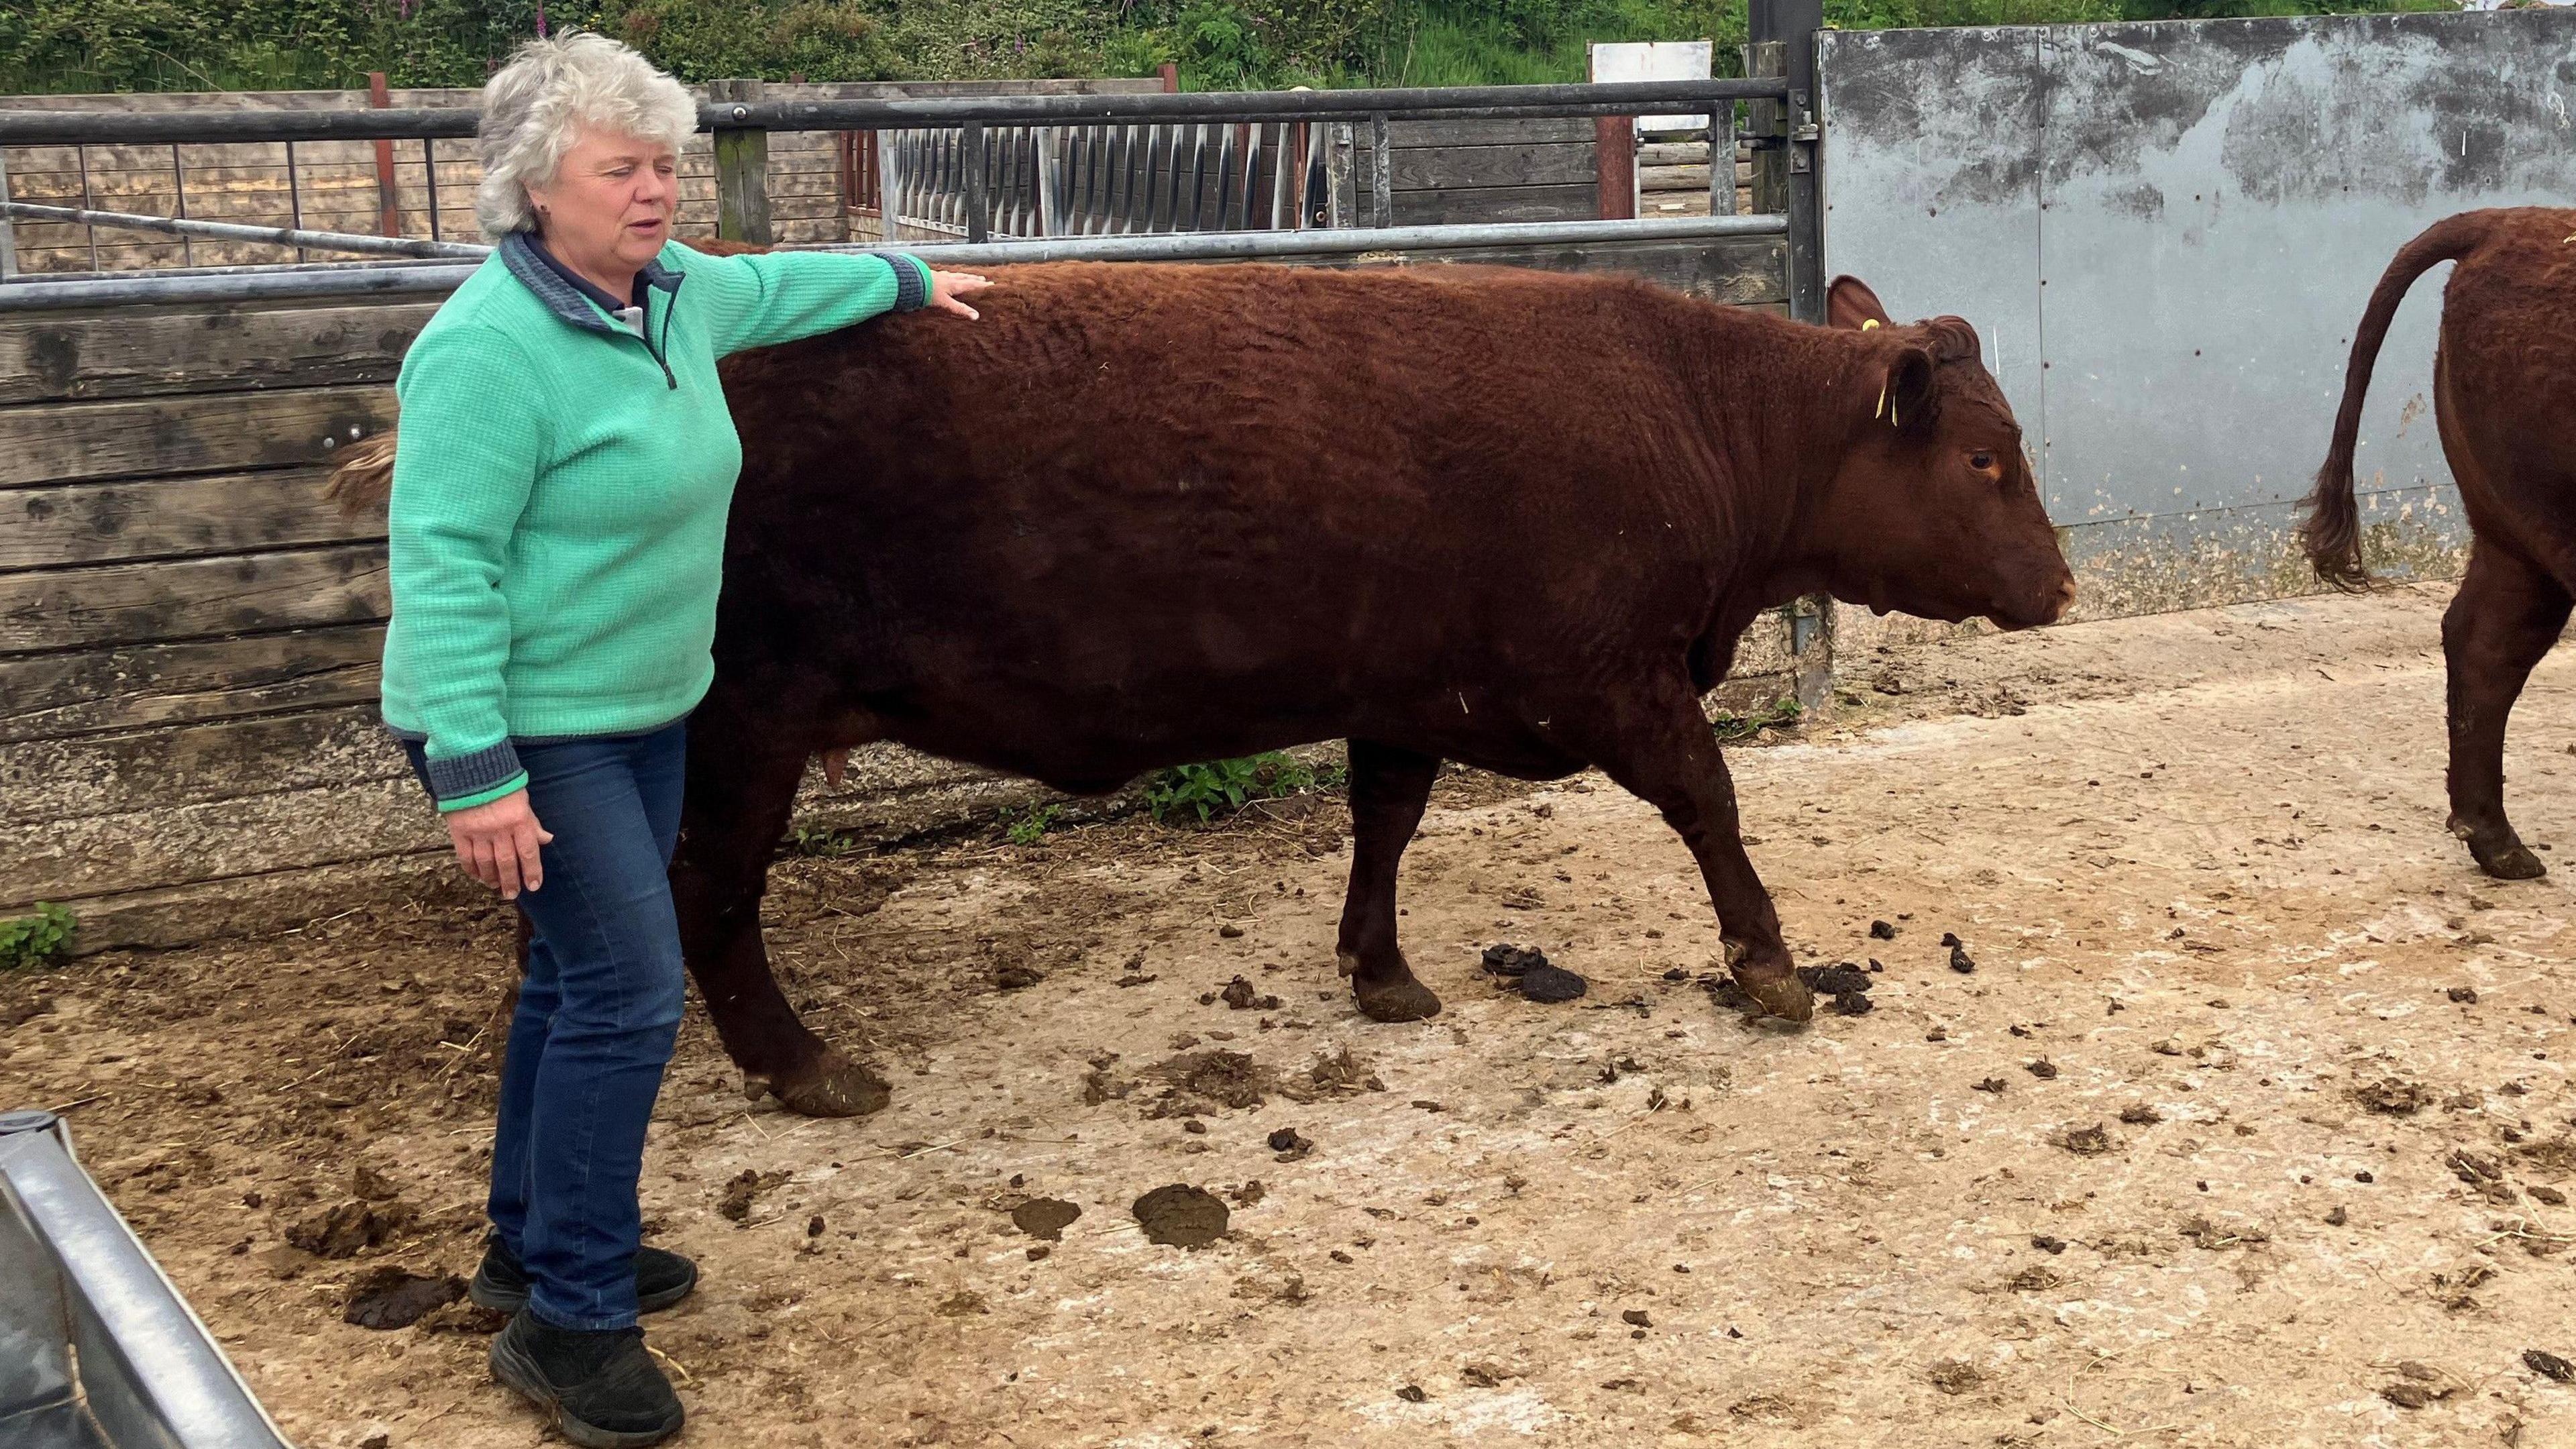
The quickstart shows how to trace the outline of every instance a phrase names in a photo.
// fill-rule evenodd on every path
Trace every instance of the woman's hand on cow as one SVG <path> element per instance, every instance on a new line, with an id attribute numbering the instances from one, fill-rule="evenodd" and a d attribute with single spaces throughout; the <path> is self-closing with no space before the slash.
<path id="1" fill-rule="evenodd" d="M 444 815 L 460 865 L 476 880 L 499 891 L 504 900 L 514 900 L 522 889 L 534 891 L 542 886 L 542 868 L 539 847 L 554 840 L 535 817 L 524 788 L 498 799 Z"/>
<path id="2" fill-rule="evenodd" d="M 957 299 L 962 296 L 982 290 L 992 285 L 988 279 L 978 274 L 938 271 L 931 272 L 932 286 L 930 306 L 974 320 L 980 317 L 979 311 Z"/>

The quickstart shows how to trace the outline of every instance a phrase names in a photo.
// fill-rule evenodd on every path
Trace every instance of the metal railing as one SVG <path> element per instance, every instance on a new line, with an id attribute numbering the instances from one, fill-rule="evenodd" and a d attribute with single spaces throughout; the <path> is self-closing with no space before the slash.
<path id="1" fill-rule="evenodd" d="M 1814 127 L 1806 94 L 1778 74 L 1735 79 L 1568 85 L 1177 94 L 1044 95 L 717 102 L 700 107 L 700 125 L 725 135 L 774 130 L 879 130 L 893 143 L 884 204 L 890 221 L 917 216 L 920 234 L 976 244 L 1007 237 L 999 249 L 916 247 L 923 255 L 965 266 L 1038 259 L 1037 238 L 1049 257 L 1199 259 L 1644 237 L 1790 235 L 1792 315 L 1820 311 L 1814 231 Z M 1756 140 L 1795 156 L 1786 214 L 1660 222 L 1625 221 L 1416 228 L 1394 227 L 1391 120 L 1619 116 L 1680 112 L 1710 114 L 1713 156 L 1732 151 L 1737 102 L 1751 102 Z M 0 111 L 0 145 L 400 139 L 469 136 L 479 116 L 472 108 L 188 114 Z M 404 265 L 265 272 L 258 275 L 44 281 L 20 276 L 0 286 L 0 310 L 34 310 L 160 300 L 435 292 L 456 285 L 462 269 Z M 385 252 L 389 238 L 247 226 L 248 239 L 320 249 Z M 229 224 L 76 210 L 99 222 L 181 232 Z M 463 243 L 403 241 L 444 257 L 477 254 Z M 719 188 L 758 190 L 758 175 L 724 177 L 719 143 Z"/>
<path id="2" fill-rule="evenodd" d="M 68 1133 L 52 1112 L 0 1112 L 0 1443 L 64 1449 L 286 1449 L 285 1442 L 201 1323 L 72 1155 Z"/>

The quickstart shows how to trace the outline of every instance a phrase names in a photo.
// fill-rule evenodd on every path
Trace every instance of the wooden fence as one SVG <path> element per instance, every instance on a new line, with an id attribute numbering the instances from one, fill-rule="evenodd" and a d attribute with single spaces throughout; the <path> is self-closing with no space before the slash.
<path id="1" fill-rule="evenodd" d="M 335 450 L 392 422 L 391 378 L 434 302 L 394 299 L 0 315 L 0 676 L 0 917 L 45 899 L 70 903 L 82 919 L 81 948 L 174 943 L 310 920 L 394 879 L 446 879 L 442 838 L 374 714 L 380 629 L 388 605 L 380 524 L 347 522 L 317 497 Z M 1636 242 L 1303 258 L 1316 265 L 1432 265 L 1452 260 L 1638 274 L 1722 302 L 1786 311 L 1786 242 L 1763 239 Z M 1035 787 L 882 747 L 865 754 L 837 795 L 811 784 L 804 818 L 888 839 L 1034 797 Z M 1744 649 L 1737 690 L 1772 698 L 1792 671 L 1786 628 L 1767 625 Z"/>

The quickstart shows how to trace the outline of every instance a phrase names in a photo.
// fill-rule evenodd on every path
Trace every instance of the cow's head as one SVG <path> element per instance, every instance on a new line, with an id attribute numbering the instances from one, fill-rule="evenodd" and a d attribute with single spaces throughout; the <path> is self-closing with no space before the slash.
<path id="1" fill-rule="evenodd" d="M 2039 496 L 2022 444 L 2021 431 L 1993 376 L 1982 365 L 1975 328 L 1954 316 L 1898 327 L 1866 284 L 1843 276 L 1829 288 L 1829 325 L 1857 334 L 1858 368 L 1826 397 L 1828 434 L 1844 445 L 1817 527 L 1825 536 L 1827 585 L 1836 597 L 1853 603 L 1951 621 L 1982 616 L 2009 630 L 2057 620 L 2074 599 L 2075 585 Z"/>

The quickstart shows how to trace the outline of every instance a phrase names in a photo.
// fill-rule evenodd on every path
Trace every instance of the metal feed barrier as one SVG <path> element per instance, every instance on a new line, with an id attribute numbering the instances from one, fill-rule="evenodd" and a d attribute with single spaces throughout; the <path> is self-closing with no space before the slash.
<path id="1" fill-rule="evenodd" d="M 943 265 L 987 265 L 1026 260 L 1217 260 L 1434 247 L 1499 247 L 1649 239 L 1787 237 L 1790 313 L 1814 321 L 1822 313 L 1821 241 L 1811 95 L 1796 74 L 1733 79 L 1561 85 L 1221 93 L 713 101 L 701 107 L 700 126 L 716 134 L 723 235 L 766 233 L 757 159 L 768 131 L 878 131 L 890 139 L 901 212 L 922 215 L 927 233 L 961 240 L 904 248 Z M 1677 111 L 1709 114 L 1714 146 L 1732 150 L 1738 101 L 1751 103 L 1751 140 L 1779 157 L 1781 214 L 1630 221 L 1506 223 L 1394 227 L 1386 133 L 1389 120 L 1629 116 Z M 435 293 L 455 287 L 468 267 L 431 260 L 367 264 L 187 270 L 186 274 L 14 277 L 0 283 L 0 313 L 174 301 Z M 467 108 L 193 114 L 0 111 L 0 146 L 470 137 L 479 113 Z M 36 206 L 0 198 L 0 228 L 11 217 L 82 222 L 357 253 L 466 258 L 482 249 L 461 244 Z M 1366 188 L 1351 180 L 1362 135 L 1371 161 Z"/>
<path id="2" fill-rule="evenodd" d="M 0 1113 L 0 1445 L 40 1449 L 286 1449 L 284 1440 L 204 1327 L 75 1159 L 63 1121 L 48 1111 Z"/>

